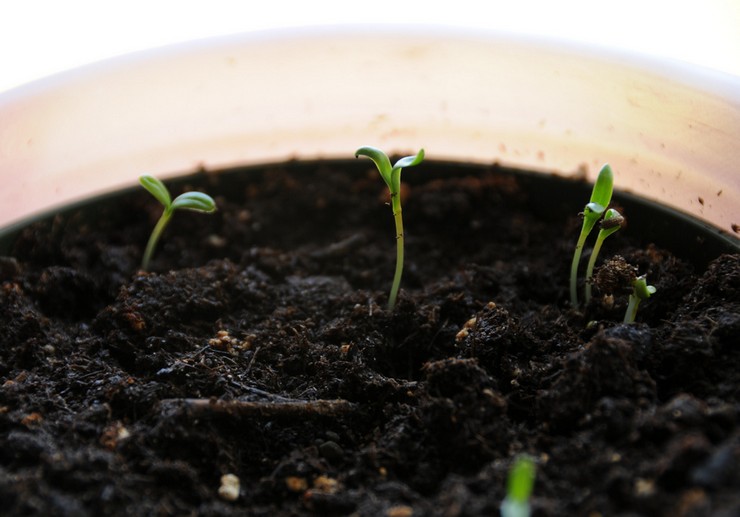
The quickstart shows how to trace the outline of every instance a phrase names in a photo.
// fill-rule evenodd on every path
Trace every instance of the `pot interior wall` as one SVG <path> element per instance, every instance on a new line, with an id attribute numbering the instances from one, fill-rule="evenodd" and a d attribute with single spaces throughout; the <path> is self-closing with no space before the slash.
<path id="1" fill-rule="evenodd" d="M 257 33 L 195 43 L 122 58 L 58 76 L 0 98 L 0 170 L 5 177 L 0 194 L 0 227 L 47 209 L 134 184 L 139 174 L 158 172 L 164 177 L 202 165 L 211 170 L 294 159 L 302 160 L 348 158 L 357 146 L 372 143 L 399 154 L 424 147 L 430 159 L 487 164 L 494 162 L 579 178 L 584 172 L 592 182 L 602 164 L 608 161 L 621 177 L 620 188 L 692 215 L 732 233 L 740 203 L 737 135 L 740 128 L 740 98 L 737 78 L 720 76 L 672 63 L 549 42 L 471 31 L 382 26 L 333 28 Z"/>
<path id="2" fill-rule="evenodd" d="M 676 210 L 616 189 L 611 206 L 618 206 L 627 219 L 627 234 L 641 246 L 653 244 L 669 250 L 678 256 L 688 260 L 700 269 L 704 269 L 709 262 L 723 253 L 736 253 L 740 251 L 740 240 L 704 222 Z M 424 174 L 406 173 L 402 181 L 413 184 L 424 181 L 425 177 L 454 168 L 461 174 L 473 174 L 494 168 L 504 177 L 514 177 L 530 202 L 532 211 L 540 217 L 558 218 L 564 221 L 576 214 L 588 200 L 591 188 L 589 183 L 559 176 L 505 167 L 445 162 L 426 162 Z M 96 206 L 100 206 L 119 196 L 137 191 L 139 186 L 106 194 L 87 201 L 83 201 L 0 230 L 0 253 L 8 255 L 18 234 L 25 227 L 35 221 L 52 218 L 57 214 L 82 209 L 94 215 Z M 173 186 L 186 184 L 207 190 L 208 176 L 218 174 L 222 182 L 240 189 L 247 175 L 276 166 L 268 163 L 264 166 L 241 167 L 209 172 L 201 171 L 180 176 L 167 182 Z M 303 171 L 315 168 L 320 161 L 294 161 L 279 166 L 291 170 L 299 181 Z M 367 170 L 367 164 L 353 160 L 337 160 L 351 174 L 361 174 Z"/>

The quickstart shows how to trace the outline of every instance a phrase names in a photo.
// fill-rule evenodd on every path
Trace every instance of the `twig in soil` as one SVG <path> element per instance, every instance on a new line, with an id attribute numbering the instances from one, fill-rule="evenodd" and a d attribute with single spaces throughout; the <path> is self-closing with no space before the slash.
<path id="1" fill-rule="evenodd" d="M 210 347 L 212 346 L 208 344 L 204 346 L 191 353 L 186 356 L 189 359 L 194 359 L 205 351 L 213 347 Z"/>
<path id="2" fill-rule="evenodd" d="M 202 417 L 215 415 L 268 417 L 299 417 L 322 416 L 336 416 L 354 411 L 357 406 L 349 401 L 340 399 L 332 400 L 317 400 L 307 401 L 301 400 L 277 401 L 251 401 L 190 398 L 184 399 L 165 399 L 159 402 L 161 410 L 168 412 L 181 412 L 191 417 Z"/>
<path id="3" fill-rule="evenodd" d="M 438 328 L 436 332 L 428 344 L 427 347 L 428 350 L 431 350 L 433 345 L 437 338 L 445 327 L 449 324 L 449 319 L 445 319 L 445 320 Z"/>
<path id="4" fill-rule="evenodd" d="M 254 351 L 246 368 L 244 372 L 244 374 L 248 373 L 251 369 L 256 359 L 257 355 L 260 350 L 260 346 L 257 346 Z"/>
<path id="5" fill-rule="evenodd" d="M 354 235 L 332 244 L 320 250 L 314 251 L 310 256 L 315 259 L 334 258 L 340 257 L 349 254 L 354 249 L 364 243 L 366 239 L 364 234 L 354 234 Z"/>
<path id="6" fill-rule="evenodd" d="M 265 399 L 272 402 L 288 402 L 294 400 L 289 398 L 274 394 L 258 388 L 251 386 L 247 386 L 232 379 L 228 380 L 231 385 L 241 390 Z"/>

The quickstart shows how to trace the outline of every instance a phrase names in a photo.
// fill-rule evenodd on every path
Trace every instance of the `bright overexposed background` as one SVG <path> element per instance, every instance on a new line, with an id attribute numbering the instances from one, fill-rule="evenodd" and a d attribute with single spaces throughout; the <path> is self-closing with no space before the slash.
<path id="1" fill-rule="evenodd" d="M 99 0 L 25 0 L 4 3 L 0 16 L 0 93 L 50 75 L 115 56 L 192 40 L 265 29 L 322 25 L 374 23 L 462 26 L 477 30 L 486 29 L 606 47 L 661 58 L 686 62 L 740 77 L 740 0 L 623 0 L 619 2 L 596 0 L 457 0 L 450 2 L 387 0 L 358 1 L 300 0 L 270 0 L 262 2 L 243 0 L 130 0 L 126 2 L 103 2 Z"/>

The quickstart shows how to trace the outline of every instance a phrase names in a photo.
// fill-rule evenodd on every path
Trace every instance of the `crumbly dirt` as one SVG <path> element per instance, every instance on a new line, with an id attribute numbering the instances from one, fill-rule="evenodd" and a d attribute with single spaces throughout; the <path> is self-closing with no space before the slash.
<path id="1" fill-rule="evenodd" d="M 641 305 L 635 324 L 621 324 L 628 294 L 599 292 L 582 312 L 569 308 L 567 287 L 570 262 L 580 223 L 577 213 L 588 197 L 588 185 L 560 181 L 532 194 L 545 179 L 513 175 L 497 166 L 458 168 L 429 162 L 404 172 L 406 263 L 399 303 L 392 312 L 385 308 L 396 257 L 393 222 L 383 183 L 368 160 L 350 162 L 278 165 L 234 174 L 201 173 L 173 185 L 174 195 L 190 184 L 215 196 L 220 210 L 211 215 L 177 213 L 158 247 L 150 272 L 137 271 L 145 243 L 162 208 L 141 188 L 88 208 L 60 214 L 25 229 L 0 263 L 0 506 L 4 515 L 211 515 L 497 516 L 504 496 L 507 472 L 517 454 L 531 454 L 538 467 L 532 503 L 534 516 L 740 515 L 740 294 L 740 254 L 730 253 L 694 259 L 698 244 L 684 234 L 685 249 L 664 249 L 651 218 L 635 219 L 641 210 L 616 197 L 629 226 L 605 241 L 602 261 L 618 253 L 658 291 Z"/>

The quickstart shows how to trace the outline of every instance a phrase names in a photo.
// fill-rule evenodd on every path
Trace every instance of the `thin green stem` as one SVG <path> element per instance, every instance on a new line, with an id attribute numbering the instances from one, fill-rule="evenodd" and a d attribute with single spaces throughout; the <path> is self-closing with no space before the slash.
<path id="1" fill-rule="evenodd" d="M 570 287 L 570 296 L 571 306 L 575 308 L 578 307 L 577 280 L 578 267 L 585 241 L 588 235 L 589 231 L 584 228 L 581 233 L 577 242 L 571 266 Z"/>
<path id="2" fill-rule="evenodd" d="M 396 230 L 397 257 L 394 278 L 388 301 L 388 309 L 393 310 L 396 304 L 396 301 L 400 286 L 403 269 L 404 255 L 404 239 L 402 213 L 400 199 L 400 192 L 391 193 L 392 206 Z"/>
<path id="3" fill-rule="evenodd" d="M 605 164 L 600 171 L 592 190 L 589 203 L 584 208 L 582 229 L 577 244 L 571 266 L 570 291 L 570 295 L 571 305 L 576 309 L 579 305 L 577 291 L 577 273 L 583 247 L 586 239 L 595 225 L 604 213 L 611 200 L 613 188 L 613 173 L 609 165 Z"/>
<path id="4" fill-rule="evenodd" d="M 500 508 L 500 513 L 502 517 L 529 517 L 531 510 L 529 502 L 532 492 L 536 475 L 536 468 L 532 459 L 525 455 L 520 455 L 516 460 L 509 472 L 507 483 L 507 494 Z"/>
<path id="5" fill-rule="evenodd" d="M 418 165 L 424 158 L 424 150 L 420 149 L 416 155 L 408 156 L 400 159 L 391 167 L 389 159 L 383 151 L 374 147 L 365 146 L 358 149 L 355 154 L 356 157 L 365 156 L 373 160 L 382 178 L 388 187 L 391 197 L 391 202 L 396 228 L 397 254 L 396 268 L 388 302 L 388 310 L 394 310 L 402 276 L 404 255 L 404 238 L 400 194 L 401 186 L 400 177 L 403 168 Z"/>
<path id="6" fill-rule="evenodd" d="M 647 299 L 657 291 L 655 287 L 647 284 L 646 277 L 647 276 L 643 275 L 634 279 L 632 283 L 633 290 L 630 296 L 627 310 L 625 314 L 624 323 L 631 323 L 635 321 L 638 308 L 641 301 Z"/>
<path id="7" fill-rule="evenodd" d="M 641 299 L 633 294 L 632 293 L 629 297 L 628 307 L 627 308 L 624 319 L 624 323 L 632 323 L 635 321 L 637 312 Z"/>
<path id="8" fill-rule="evenodd" d="M 599 232 L 587 266 L 586 274 L 585 297 L 585 303 L 588 304 L 591 298 L 592 290 L 593 270 L 601 248 L 605 239 L 620 229 L 624 223 L 625 219 L 616 209 L 608 209 L 605 214 L 601 224 L 601 228 Z"/>
<path id="9" fill-rule="evenodd" d="M 602 245 L 608 235 L 601 232 L 599 232 L 587 265 L 586 273 L 585 296 L 585 304 L 588 304 L 592 296 L 592 278 L 596 260 L 600 251 Z"/>
<path id="10" fill-rule="evenodd" d="M 144 253 L 141 265 L 141 269 L 145 271 L 147 270 L 155 248 L 158 241 L 161 235 L 171 218 L 173 211 L 169 209 L 165 209 L 151 234 Z"/>

